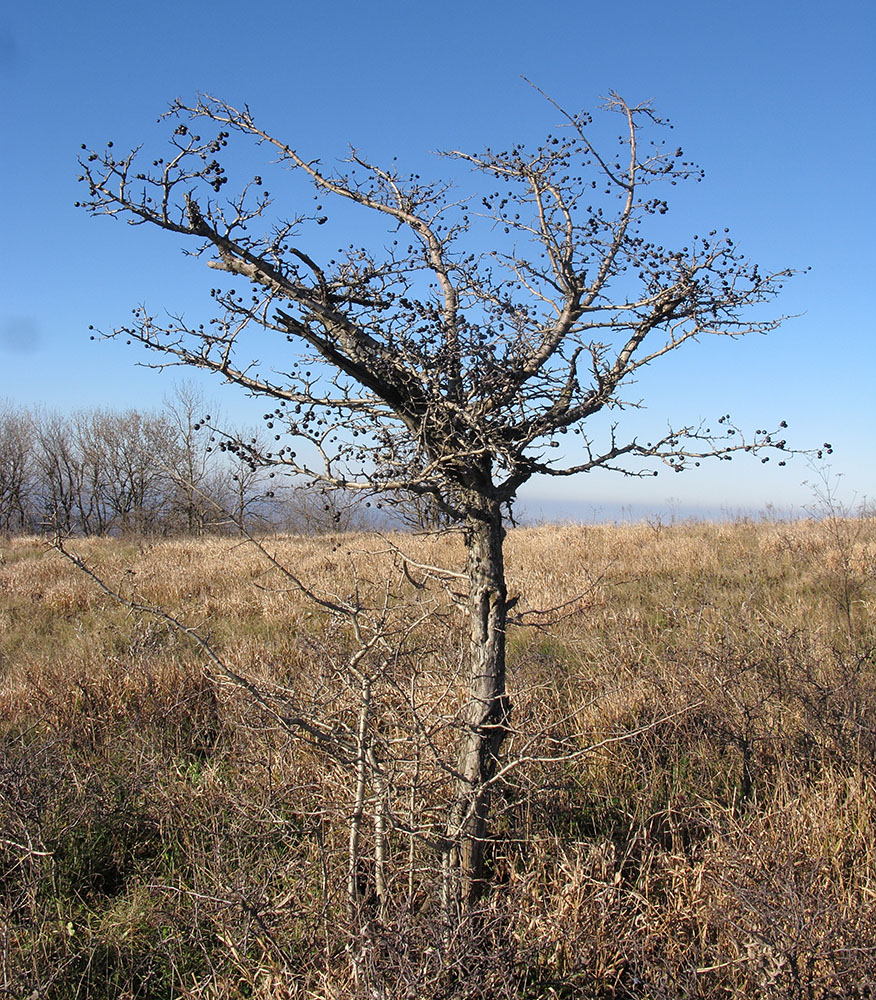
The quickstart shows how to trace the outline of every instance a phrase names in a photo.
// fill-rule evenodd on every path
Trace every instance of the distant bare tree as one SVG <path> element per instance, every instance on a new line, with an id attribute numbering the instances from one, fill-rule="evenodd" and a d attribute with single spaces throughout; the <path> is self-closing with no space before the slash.
<path id="1" fill-rule="evenodd" d="M 216 453 L 211 450 L 208 436 L 198 430 L 208 408 L 201 391 L 189 381 L 177 384 L 172 393 L 165 396 L 163 415 L 171 431 L 171 436 L 162 451 L 161 459 L 169 480 L 164 518 L 168 525 L 187 534 L 198 536 L 204 534 L 208 527 L 215 526 L 223 520 L 222 503 L 222 471 L 217 468 Z"/>
<path id="2" fill-rule="evenodd" d="M 374 164 L 356 150 L 334 171 L 259 125 L 249 111 L 205 95 L 192 104 L 174 102 L 165 118 L 171 130 L 167 150 L 154 158 L 107 148 L 82 155 L 87 211 L 158 227 L 179 238 L 214 270 L 249 287 L 212 290 L 217 315 L 204 325 L 189 325 L 181 315 L 163 321 L 143 307 L 130 324 L 113 331 L 159 354 L 158 364 L 185 364 L 210 371 L 271 403 L 266 427 L 276 429 L 277 445 L 249 451 L 257 464 L 273 465 L 342 490 L 374 496 L 425 497 L 463 533 L 467 550 L 468 694 L 462 714 L 455 794 L 447 812 L 445 847 L 461 908 L 482 890 L 490 791 L 511 711 L 506 689 L 505 639 L 509 605 L 503 561 L 504 515 L 522 485 L 535 475 L 566 477 L 604 467 L 634 476 L 655 474 L 649 462 L 679 471 L 706 458 L 787 447 L 780 431 L 745 436 L 724 416 L 713 429 L 694 424 L 672 428 L 651 442 L 623 436 L 613 423 L 600 439 L 581 430 L 597 413 L 618 413 L 632 403 L 624 391 L 642 370 L 709 335 L 734 337 L 773 330 L 780 320 L 753 318 L 751 308 L 771 300 L 791 271 L 764 272 L 740 253 L 725 229 L 667 247 L 658 234 L 670 186 L 701 175 L 679 148 L 666 144 L 666 125 L 647 104 L 631 105 L 613 93 L 604 106 L 623 126 L 611 153 L 597 150 L 588 112 L 568 114 L 554 104 L 561 128 L 537 147 L 447 153 L 453 173 L 466 166 L 483 185 L 474 195 Z M 273 202 L 260 177 L 250 175 L 227 197 L 226 149 L 232 137 L 261 145 L 280 169 L 277 181 L 294 204 L 289 215 L 266 220 Z M 328 202 L 351 202 L 374 224 L 367 245 L 323 253 L 315 234 L 328 219 Z M 580 435 L 575 448 L 561 448 L 566 432 Z M 272 355 L 267 336 L 273 334 L 282 350 Z M 304 208 L 306 187 L 316 204 Z M 258 347 L 246 338 L 256 328 Z"/>
<path id="3" fill-rule="evenodd" d="M 221 490 L 221 504 L 228 521 L 245 531 L 270 525 L 275 491 L 270 488 L 268 481 L 270 474 L 252 457 L 262 451 L 262 443 L 259 436 L 246 435 L 246 447 L 236 447 L 226 448 L 228 462 L 223 471 Z"/>
<path id="4" fill-rule="evenodd" d="M 363 503 L 358 495 L 352 494 L 311 483 L 288 483 L 279 495 L 275 523 L 281 530 L 304 535 L 318 535 L 364 531 L 375 528 L 375 518 L 370 516 L 371 502 Z"/>
<path id="5" fill-rule="evenodd" d="M 100 522 L 97 492 L 100 486 L 102 472 L 93 465 L 86 470 L 79 434 L 84 415 L 76 414 L 72 422 L 57 412 L 40 411 L 35 416 L 35 431 L 36 439 L 35 462 L 38 480 L 38 517 L 40 524 L 65 533 L 77 531 L 93 533 L 95 517 Z"/>
<path id="6" fill-rule="evenodd" d="M 103 473 L 99 488 L 99 499 L 104 510 L 103 521 L 105 531 L 110 527 L 123 533 L 137 533 L 156 527 L 165 504 L 168 475 L 162 459 L 168 444 L 172 439 L 172 429 L 165 416 L 129 411 L 95 411 L 90 414 L 82 436 L 82 449 L 88 467 L 101 468 Z"/>
<path id="7" fill-rule="evenodd" d="M 0 532 L 7 534 L 31 530 L 33 514 L 32 503 L 33 447 L 34 431 L 33 420 L 29 412 L 14 408 L 11 404 L 3 403 L 0 407 Z"/>

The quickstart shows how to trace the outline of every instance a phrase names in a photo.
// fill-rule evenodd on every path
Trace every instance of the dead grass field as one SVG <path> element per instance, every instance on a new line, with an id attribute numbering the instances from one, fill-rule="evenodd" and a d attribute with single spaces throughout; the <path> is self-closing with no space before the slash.
<path id="1" fill-rule="evenodd" d="M 445 589 L 402 569 L 394 544 L 418 564 L 458 569 L 463 549 L 456 539 L 366 535 L 267 540 L 269 551 L 318 594 L 379 610 L 395 652 L 374 668 L 371 722 L 379 755 L 362 814 L 363 885 L 375 877 L 380 837 L 385 840 L 388 906 L 352 918 L 344 892 L 354 784 L 345 741 L 355 728 L 360 699 L 348 665 L 353 642 L 345 621 L 307 600 L 249 544 L 220 539 L 149 541 L 81 540 L 70 546 L 121 595 L 157 606 L 197 629 L 229 670 L 256 686 L 259 703 L 166 620 L 118 605 L 41 539 L 0 542 L 0 945 L 0 997 L 69 998 L 515 997 L 872 999 L 876 984 L 876 521 L 827 517 L 822 521 L 514 528 L 507 541 L 508 593 L 520 596 L 508 644 L 513 723 L 495 793 L 491 868 L 496 889 L 485 900 L 478 940 L 450 941 L 438 923 L 436 854 L 429 846 L 445 818 L 459 699 L 459 623 Z"/>

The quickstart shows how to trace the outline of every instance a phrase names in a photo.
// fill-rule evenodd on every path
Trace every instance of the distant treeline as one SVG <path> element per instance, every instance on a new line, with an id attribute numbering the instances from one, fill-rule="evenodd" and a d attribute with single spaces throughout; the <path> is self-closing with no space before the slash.
<path id="1" fill-rule="evenodd" d="M 200 534 L 236 531 L 243 525 L 249 530 L 273 529 L 313 533 L 349 528 L 357 515 L 333 498 L 275 478 L 214 445 L 209 432 L 197 427 L 206 409 L 198 392 L 184 387 L 159 410 L 144 412 L 136 410 L 85 409 L 67 414 L 0 403 L 0 534 L 60 533 L 81 535 Z"/>

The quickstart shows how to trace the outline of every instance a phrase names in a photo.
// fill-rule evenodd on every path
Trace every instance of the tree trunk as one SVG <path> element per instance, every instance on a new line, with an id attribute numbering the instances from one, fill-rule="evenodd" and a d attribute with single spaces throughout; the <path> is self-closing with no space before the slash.
<path id="1" fill-rule="evenodd" d="M 505 736 L 510 707 L 506 694 L 505 635 L 507 610 L 503 558 L 504 529 L 499 503 L 487 502 L 468 522 L 467 533 L 469 592 L 468 605 L 470 629 L 469 652 L 469 699 L 465 711 L 458 765 L 457 791 L 451 812 L 448 834 L 450 850 L 450 877 L 456 882 L 450 889 L 451 897 L 461 909 L 475 901 L 483 890 L 485 843 L 490 802 L 490 783 L 495 773 L 497 754 Z"/>

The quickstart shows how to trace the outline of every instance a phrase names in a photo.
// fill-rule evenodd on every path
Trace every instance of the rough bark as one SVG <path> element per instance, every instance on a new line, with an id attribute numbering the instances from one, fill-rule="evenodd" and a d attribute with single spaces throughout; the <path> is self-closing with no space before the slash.
<path id="1" fill-rule="evenodd" d="M 505 654 L 507 597 L 503 559 L 504 528 L 498 503 L 490 502 L 469 518 L 466 535 L 469 585 L 468 610 L 470 630 L 468 657 L 469 669 L 469 696 L 463 719 L 463 731 L 458 762 L 457 792 L 451 812 L 448 838 L 451 845 L 450 869 L 458 883 L 453 889 L 453 898 L 463 906 L 476 900 L 485 886 L 485 851 L 492 778 L 495 774 L 497 755 L 505 736 L 511 707 L 506 694 L 506 671 Z"/>

